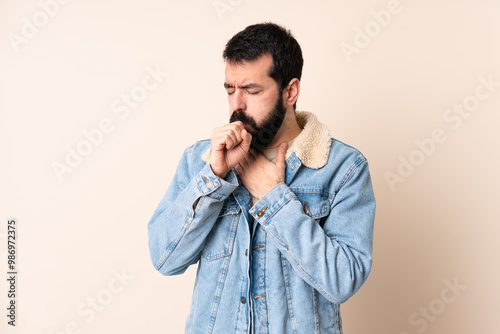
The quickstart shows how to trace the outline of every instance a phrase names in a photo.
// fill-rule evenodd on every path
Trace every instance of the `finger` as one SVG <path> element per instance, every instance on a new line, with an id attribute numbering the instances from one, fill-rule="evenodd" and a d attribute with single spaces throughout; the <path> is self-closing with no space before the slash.
<path id="1" fill-rule="evenodd" d="M 286 167 L 285 166 L 285 159 L 287 147 L 288 144 L 286 142 L 282 142 L 278 148 L 276 155 L 276 165 L 282 168 Z"/>
<path id="2" fill-rule="evenodd" d="M 240 144 L 243 140 L 242 133 L 241 134 L 242 130 L 243 129 L 237 126 L 233 125 L 232 126 L 229 130 L 228 128 L 227 136 L 229 136 L 232 140 L 232 144 L 230 147 L 226 147 L 229 149 L 233 148 Z"/>
<path id="3" fill-rule="evenodd" d="M 241 146 L 244 151 L 247 152 L 249 151 L 252 138 L 252 136 L 247 130 L 243 128 L 243 129 L 241 132 L 242 139 Z"/>
<path id="4" fill-rule="evenodd" d="M 242 132 L 244 129 L 244 127 L 240 124 L 234 124 L 232 128 L 231 127 L 232 136 L 237 139 L 236 140 L 238 144 L 243 140 L 242 136 Z"/>
<path id="5" fill-rule="evenodd" d="M 234 145 L 235 147 L 235 140 L 234 138 L 229 135 L 231 134 L 226 134 L 225 138 L 224 139 L 226 149 L 231 149 Z"/>
<path id="6" fill-rule="evenodd" d="M 229 124 L 231 125 L 240 133 L 245 129 L 242 121 L 237 121 Z"/>
<path id="7" fill-rule="evenodd" d="M 216 128 L 213 132 L 211 139 L 212 145 L 213 148 L 217 150 L 222 150 L 226 145 L 226 140 L 225 136 L 222 131 L 221 128 Z"/>

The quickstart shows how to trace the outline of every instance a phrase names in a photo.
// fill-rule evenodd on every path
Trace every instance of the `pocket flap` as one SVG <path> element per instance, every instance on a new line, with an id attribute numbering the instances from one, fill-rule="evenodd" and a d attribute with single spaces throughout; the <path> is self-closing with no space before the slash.
<path id="1" fill-rule="evenodd" d="M 295 193 L 297 197 L 301 203 L 305 213 L 314 219 L 318 219 L 328 215 L 330 212 L 330 202 L 327 196 L 324 196 L 320 191 L 316 192 L 309 191 L 305 192 L 296 191 Z"/>

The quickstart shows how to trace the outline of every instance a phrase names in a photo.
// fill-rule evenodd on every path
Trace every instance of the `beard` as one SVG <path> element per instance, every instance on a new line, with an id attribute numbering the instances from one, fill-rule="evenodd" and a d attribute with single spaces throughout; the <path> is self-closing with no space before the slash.
<path id="1" fill-rule="evenodd" d="M 230 118 L 230 122 L 241 121 L 250 125 L 255 131 L 251 132 L 252 138 L 250 148 L 252 148 L 260 151 L 270 144 L 273 140 L 276 134 L 280 128 L 286 113 L 286 108 L 282 101 L 282 96 L 280 93 L 279 96 L 274 107 L 266 118 L 261 126 L 258 126 L 252 116 L 248 115 L 240 109 L 233 112 Z"/>

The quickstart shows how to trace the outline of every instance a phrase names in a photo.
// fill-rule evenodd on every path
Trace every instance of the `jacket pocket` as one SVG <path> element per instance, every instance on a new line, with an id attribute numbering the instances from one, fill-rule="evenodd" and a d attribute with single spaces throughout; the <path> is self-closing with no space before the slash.
<path id="1" fill-rule="evenodd" d="M 240 214 L 240 208 L 233 196 L 229 196 L 224 203 L 220 213 L 212 229 L 207 237 L 205 245 L 202 251 L 202 255 L 206 260 L 211 261 L 223 258 L 227 256 L 231 255 L 232 251 L 237 227 Z"/>
<path id="2" fill-rule="evenodd" d="M 319 222 L 321 222 L 323 218 L 329 215 L 330 211 L 330 206 L 329 195 L 325 194 L 320 190 L 308 189 L 292 189 L 301 203 L 305 214 L 309 216 Z"/>

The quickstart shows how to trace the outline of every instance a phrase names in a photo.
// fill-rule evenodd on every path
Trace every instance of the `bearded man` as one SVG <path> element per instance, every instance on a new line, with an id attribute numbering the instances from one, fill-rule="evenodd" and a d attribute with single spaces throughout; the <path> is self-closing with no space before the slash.
<path id="1" fill-rule="evenodd" d="M 289 31 L 273 23 L 250 25 L 229 40 L 223 53 L 226 66 L 224 86 L 228 95 L 230 122 L 214 129 L 210 140 L 201 140 L 186 149 L 178 165 L 174 178 L 148 224 L 149 248 L 153 265 L 163 275 L 180 275 L 191 265 L 198 264 L 190 311 L 185 328 L 185 333 L 267 333 L 272 334 L 295 333 L 342 333 L 340 305 L 354 294 L 366 280 L 371 269 L 375 200 L 367 160 L 358 150 L 332 137 L 328 128 L 312 113 L 296 111 L 303 63 L 301 48 Z"/>

